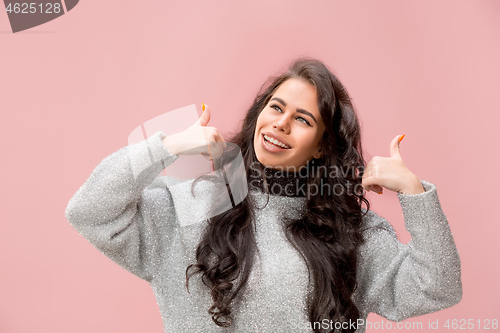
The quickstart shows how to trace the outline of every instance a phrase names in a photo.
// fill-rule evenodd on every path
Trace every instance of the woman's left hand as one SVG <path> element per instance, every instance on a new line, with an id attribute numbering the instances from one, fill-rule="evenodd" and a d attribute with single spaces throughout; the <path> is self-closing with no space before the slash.
<path id="1" fill-rule="evenodd" d="M 373 191 L 381 195 L 384 187 L 390 190 L 406 194 L 416 194 L 425 192 L 425 191 L 418 177 L 409 170 L 404 164 L 399 151 L 399 144 L 405 135 L 399 135 L 393 139 L 390 146 L 390 157 L 383 157 L 377 156 L 373 157 L 367 165 L 362 180 L 362 186 L 367 191 Z"/>

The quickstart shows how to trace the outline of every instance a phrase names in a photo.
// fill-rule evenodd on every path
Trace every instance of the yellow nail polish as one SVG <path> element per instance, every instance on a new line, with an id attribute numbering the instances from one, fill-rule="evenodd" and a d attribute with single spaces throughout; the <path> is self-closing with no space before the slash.
<path id="1" fill-rule="evenodd" d="M 202 103 L 202 110 L 205 111 L 205 105 L 206 104 Z"/>
<path id="2" fill-rule="evenodd" d="M 404 133 L 402 136 L 401 135 L 398 141 L 399 142 L 401 142 L 403 139 L 405 135 Z"/>

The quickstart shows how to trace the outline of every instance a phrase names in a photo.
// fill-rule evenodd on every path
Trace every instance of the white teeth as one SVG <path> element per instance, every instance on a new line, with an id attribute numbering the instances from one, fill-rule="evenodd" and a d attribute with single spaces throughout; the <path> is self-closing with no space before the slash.
<path id="1" fill-rule="evenodd" d="M 274 144 L 286 149 L 290 148 L 289 147 L 282 143 L 266 135 L 264 135 L 265 139 L 273 143 Z"/>

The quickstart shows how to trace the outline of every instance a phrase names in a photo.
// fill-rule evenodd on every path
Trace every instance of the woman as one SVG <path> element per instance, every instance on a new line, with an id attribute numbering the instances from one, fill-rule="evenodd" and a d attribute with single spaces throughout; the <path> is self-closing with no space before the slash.
<path id="1" fill-rule="evenodd" d="M 293 63 L 287 72 L 268 81 L 262 88 L 243 121 L 242 129 L 226 143 L 216 128 L 206 126 L 210 119 L 210 110 L 205 107 L 200 121 L 184 131 L 168 136 L 159 132 L 143 142 L 123 148 L 102 161 L 68 204 L 66 216 L 75 228 L 104 254 L 134 274 L 149 282 L 157 298 L 166 332 L 365 332 L 367 313 L 374 312 L 396 322 L 458 304 L 461 298 L 460 260 L 445 216 L 441 209 L 435 187 L 432 183 L 421 181 L 404 165 L 399 154 L 400 135 L 393 139 L 390 158 L 375 157 L 366 166 L 362 154 L 359 123 L 347 92 L 335 76 L 319 60 L 299 59 Z M 382 187 L 397 192 L 412 241 L 406 245 L 400 244 L 390 223 L 371 211 L 363 189 L 382 193 Z M 185 182 L 169 177 L 155 177 L 181 154 L 199 154 L 210 156 L 216 173 Z M 244 183 L 236 187 L 230 179 L 238 170 L 237 157 L 241 150 Z M 236 200 L 235 191 L 247 185 L 249 193 Z M 201 130 L 201 141 L 194 139 Z"/>

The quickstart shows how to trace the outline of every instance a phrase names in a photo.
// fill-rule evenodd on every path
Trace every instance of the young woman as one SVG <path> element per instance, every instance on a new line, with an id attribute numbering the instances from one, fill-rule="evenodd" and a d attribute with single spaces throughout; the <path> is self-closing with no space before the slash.
<path id="1" fill-rule="evenodd" d="M 168 136 L 159 132 L 142 142 L 119 150 L 102 161 L 68 204 L 66 215 L 71 224 L 100 251 L 132 273 L 149 282 L 157 298 L 166 332 L 365 332 L 367 313 L 374 312 L 394 322 L 439 310 L 457 304 L 462 296 L 459 258 L 447 220 L 441 208 L 435 185 L 420 179 L 406 168 L 399 154 L 400 135 L 391 142 L 391 157 L 375 157 L 366 166 L 362 154 L 359 123 L 347 92 L 337 78 L 317 59 L 299 59 L 292 64 L 286 73 L 268 80 L 246 114 L 241 130 L 226 143 L 216 128 L 206 126 L 210 119 L 210 111 L 207 106 L 198 122 L 184 131 Z M 411 242 L 405 245 L 399 242 L 390 224 L 370 210 L 363 190 L 381 193 L 384 188 L 397 192 L 404 215 L 406 226 L 412 237 Z M 212 158 L 215 173 L 188 181 L 156 176 L 182 154 L 202 154 Z M 195 139 L 201 131 L 201 140 Z"/>

